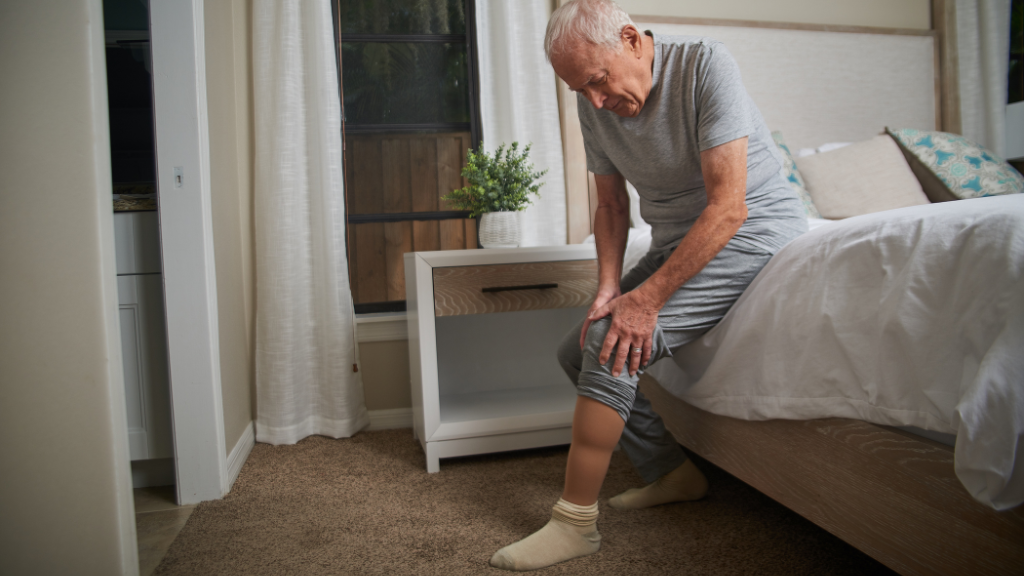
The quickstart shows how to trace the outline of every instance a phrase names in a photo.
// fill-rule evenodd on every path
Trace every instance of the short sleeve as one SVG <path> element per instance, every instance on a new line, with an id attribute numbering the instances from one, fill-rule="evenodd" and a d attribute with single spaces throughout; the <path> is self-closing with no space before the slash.
<path id="1" fill-rule="evenodd" d="M 742 83 L 738 65 L 723 44 L 715 42 L 704 45 L 704 52 L 697 63 L 696 74 L 697 79 L 695 94 L 698 146 L 701 151 L 750 135 L 754 132 L 752 108 L 753 104 Z"/>
<path id="2" fill-rule="evenodd" d="M 597 175 L 615 174 L 619 173 L 613 162 L 608 158 L 588 122 L 589 118 L 588 112 L 589 102 L 583 98 L 579 98 L 577 103 L 579 120 L 583 137 L 587 166 L 587 170 Z"/>

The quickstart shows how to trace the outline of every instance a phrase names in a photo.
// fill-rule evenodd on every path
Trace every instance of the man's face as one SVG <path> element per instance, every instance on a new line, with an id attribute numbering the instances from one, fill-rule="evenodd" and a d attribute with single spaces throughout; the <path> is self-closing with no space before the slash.
<path id="1" fill-rule="evenodd" d="M 616 51 L 584 43 L 578 43 L 552 57 L 552 65 L 556 73 L 575 92 L 582 93 L 595 108 L 608 110 L 624 117 L 635 117 L 640 113 L 651 88 L 651 70 L 646 65 L 642 53 L 639 35 L 631 27 L 624 30 L 622 50 Z"/>

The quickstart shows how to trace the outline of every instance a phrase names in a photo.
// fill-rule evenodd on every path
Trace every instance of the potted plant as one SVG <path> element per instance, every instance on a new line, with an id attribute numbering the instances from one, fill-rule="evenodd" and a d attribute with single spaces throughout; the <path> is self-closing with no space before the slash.
<path id="1" fill-rule="evenodd" d="M 470 150 L 467 154 L 467 164 L 461 175 L 470 183 L 466 187 L 455 190 L 441 198 L 456 209 L 471 211 L 471 217 L 481 216 L 479 231 L 479 241 L 484 248 L 511 248 L 518 247 L 521 237 L 517 214 L 532 202 L 530 194 L 540 195 L 538 191 L 542 183 L 533 183 L 548 171 L 535 172 L 532 164 L 527 160 L 531 146 L 527 145 L 520 154 L 518 142 L 513 142 L 510 146 L 500 145 L 492 156 L 483 151 L 483 146 L 476 152 Z"/>

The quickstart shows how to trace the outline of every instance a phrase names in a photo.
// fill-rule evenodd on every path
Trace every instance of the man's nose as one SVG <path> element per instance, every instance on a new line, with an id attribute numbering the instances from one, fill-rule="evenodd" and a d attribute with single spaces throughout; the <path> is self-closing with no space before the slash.
<path id="1" fill-rule="evenodd" d="M 603 104 L 607 97 L 603 94 L 595 90 L 586 90 L 586 96 L 591 103 L 595 108 L 599 110 L 603 108 Z"/>

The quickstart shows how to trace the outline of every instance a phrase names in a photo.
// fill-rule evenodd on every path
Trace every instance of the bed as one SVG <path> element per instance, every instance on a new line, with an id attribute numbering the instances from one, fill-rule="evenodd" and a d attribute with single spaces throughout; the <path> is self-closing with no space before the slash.
<path id="1" fill-rule="evenodd" d="M 1016 459 L 1024 420 L 1024 326 L 1024 290 L 1019 273 L 1024 257 L 1024 200 L 1024 196 L 963 201 L 906 208 L 822 225 L 790 245 L 762 272 L 723 322 L 703 338 L 649 369 L 640 384 L 681 444 L 902 574 L 1024 574 L 1024 511 L 1017 505 L 1023 497 L 1024 458 Z M 659 33 L 710 36 L 724 41 L 739 62 L 746 86 L 772 129 L 782 130 L 793 149 L 871 139 L 887 125 L 937 130 L 940 113 L 937 39 L 933 33 L 866 29 L 832 30 L 801 26 L 634 17 L 640 27 Z M 827 265 L 847 273 L 843 286 L 805 295 L 797 290 Z M 897 246 L 941 246 L 957 252 L 961 260 L 921 272 L 939 259 Z M 1001 305 L 974 309 L 967 291 L 991 289 Z M 942 325 L 933 309 L 957 301 L 960 324 Z M 836 332 L 874 330 L 873 340 L 835 345 Z M 632 231 L 626 260 L 644 252 L 643 232 Z M 969 389 L 980 373 L 997 381 L 980 391 Z M 1009 243 L 1014 249 L 982 263 L 980 256 Z M 985 279 L 989 270 L 1018 267 L 993 282 Z M 875 355 L 874 370 L 864 374 L 860 354 Z M 980 345 L 971 330 L 997 325 Z M 898 321 L 914 306 L 920 311 L 917 324 Z M 865 310 L 858 326 L 857 308 L 873 300 L 885 305 Z M 846 300 L 835 291 L 864 288 Z M 786 306 L 804 310 L 804 316 L 793 319 Z M 807 332 L 807 321 L 817 314 L 816 332 Z M 962 350 L 977 343 L 978 359 Z M 972 312 L 996 315 L 971 322 Z M 919 281 L 922 274 L 934 274 L 934 284 Z M 999 229 L 1014 240 L 999 243 Z M 893 241 L 917 234 L 918 242 Z"/>

